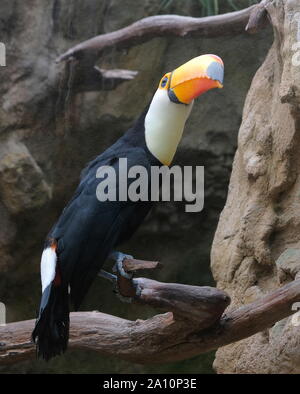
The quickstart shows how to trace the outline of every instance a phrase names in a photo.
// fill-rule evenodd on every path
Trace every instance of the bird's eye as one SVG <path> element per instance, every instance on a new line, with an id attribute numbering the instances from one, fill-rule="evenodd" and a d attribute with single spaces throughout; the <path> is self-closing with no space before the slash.
<path id="1" fill-rule="evenodd" d="M 161 87 L 164 88 L 166 85 L 168 81 L 168 77 L 164 77 L 161 83 Z"/>

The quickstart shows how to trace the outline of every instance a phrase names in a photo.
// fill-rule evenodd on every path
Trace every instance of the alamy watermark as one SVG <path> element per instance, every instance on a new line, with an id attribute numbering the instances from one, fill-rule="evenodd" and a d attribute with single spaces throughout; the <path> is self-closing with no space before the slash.
<path id="1" fill-rule="evenodd" d="M 186 201 L 185 212 L 200 212 L 204 206 L 204 166 L 198 166 L 194 167 L 190 166 L 181 167 L 176 165 L 169 168 L 168 166 L 158 166 L 144 167 L 139 165 L 129 166 L 127 158 L 120 158 L 118 162 L 118 166 L 102 166 L 98 168 L 96 175 L 96 179 L 102 179 L 97 186 L 96 195 L 98 200 L 102 202 L 109 201 L 131 201 L 135 202 L 140 201 Z"/>
<path id="2" fill-rule="evenodd" d="M 293 314 L 291 320 L 291 324 L 295 327 L 296 327 L 300 326 L 300 302 L 297 302 L 292 305 L 292 310 L 297 312 Z"/>
<path id="3" fill-rule="evenodd" d="M 0 326 L 6 325 L 6 307 L 4 303 L 0 302 Z"/>
<path id="4" fill-rule="evenodd" d="M 0 42 L 0 66 L 6 66 L 6 47 L 4 43 Z"/>
<path id="5" fill-rule="evenodd" d="M 300 12 L 297 12 L 294 17 L 294 19 L 297 24 L 296 42 L 292 45 L 292 50 L 295 52 L 293 56 L 292 57 L 292 65 L 296 67 L 300 66 Z"/>

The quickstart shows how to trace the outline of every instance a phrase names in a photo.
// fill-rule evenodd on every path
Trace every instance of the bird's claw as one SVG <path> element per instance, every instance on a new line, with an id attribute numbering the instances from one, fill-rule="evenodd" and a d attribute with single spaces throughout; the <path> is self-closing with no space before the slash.
<path id="1" fill-rule="evenodd" d="M 135 297 L 140 297 L 142 293 L 142 289 L 138 284 L 136 280 L 133 280 L 133 283 L 136 293 Z"/>
<path id="2" fill-rule="evenodd" d="M 113 272 L 114 272 L 127 279 L 132 281 L 135 291 L 135 296 L 123 296 L 120 292 L 118 281 L 118 276 L 107 272 L 103 270 L 100 271 L 99 275 L 109 280 L 113 283 L 113 291 L 122 302 L 131 303 L 135 297 L 140 297 L 142 290 L 139 286 L 137 282 L 133 278 L 133 273 L 129 273 L 125 271 L 123 267 L 123 263 L 125 259 L 133 259 L 133 256 L 129 255 L 119 252 L 112 252 L 109 257 L 115 261 L 113 268 Z"/>
<path id="3" fill-rule="evenodd" d="M 133 299 L 133 297 L 128 297 L 121 295 L 119 289 L 118 290 L 118 285 L 116 285 L 113 291 L 114 291 L 114 292 L 119 299 L 121 301 L 125 303 L 132 303 Z"/>
<path id="4" fill-rule="evenodd" d="M 136 293 L 134 297 L 129 297 L 123 296 L 120 292 L 117 282 L 116 282 L 114 286 L 114 290 L 113 290 L 116 295 L 120 300 L 121 301 L 127 303 L 132 303 L 135 297 L 140 297 L 142 293 L 142 289 L 135 280 L 133 280 L 133 284 L 135 289 L 135 293 Z"/>
<path id="5" fill-rule="evenodd" d="M 133 278 L 133 274 L 132 273 L 128 273 L 124 270 L 123 265 L 123 261 L 126 259 L 133 259 L 133 256 L 121 253 L 122 252 L 114 252 L 109 256 L 112 258 L 116 261 L 115 265 L 113 267 L 113 272 L 119 273 L 120 275 L 129 280 Z"/>

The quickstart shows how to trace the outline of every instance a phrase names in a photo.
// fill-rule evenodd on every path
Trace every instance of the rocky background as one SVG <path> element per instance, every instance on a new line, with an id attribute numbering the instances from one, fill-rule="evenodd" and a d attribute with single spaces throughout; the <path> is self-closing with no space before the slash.
<path id="1" fill-rule="evenodd" d="M 300 277 L 300 239 L 299 235 L 300 223 L 300 154 L 300 64 L 299 60 L 300 36 L 300 5 L 298 1 L 286 0 L 278 2 L 271 1 L 267 7 L 274 29 L 275 40 L 264 63 L 256 74 L 246 99 L 242 124 L 239 132 L 238 147 L 234 161 L 227 202 L 219 223 L 212 250 L 212 270 L 219 287 L 225 289 L 231 295 L 233 307 L 251 302 L 281 285 Z M 292 325 L 292 316 L 277 322 L 274 326 L 247 339 L 222 348 L 218 350 L 215 366 L 219 373 L 300 373 L 300 345 L 299 326 Z"/>
<path id="2" fill-rule="evenodd" d="M 95 35 L 115 30 L 143 17 L 160 13 L 175 13 L 183 15 L 200 16 L 202 11 L 199 0 L 173 1 L 165 8 L 165 2 L 158 0 L 70 0 L 52 0 L 45 2 L 34 0 L 0 0 L 0 40 L 7 45 L 7 66 L 0 69 L 0 300 L 7 305 L 8 322 L 35 317 L 40 298 L 39 262 L 44 238 L 72 194 L 84 165 L 111 144 L 129 127 L 151 98 L 163 74 L 189 59 L 202 53 L 215 53 L 222 57 L 226 67 L 224 91 L 212 91 L 199 99 L 194 108 L 176 158 L 176 164 L 205 165 L 205 208 L 200 214 L 185 213 L 183 204 L 159 203 L 136 235 L 122 250 L 139 258 L 161 260 L 165 268 L 153 276 L 159 280 L 204 285 L 213 283 L 210 271 L 210 249 L 220 213 L 225 203 L 229 179 L 245 97 L 255 73 L 265 58 L 272 41 L 272 31 L 268 29 L 254 36 L 221 37 L 216 39 L 156 39 L 128 51 L 116 52 L 113 48 L 98 62 L 101 68 L 122 68 L 139 71 L 138 76 L 131 82 L 124 83 L 114 90 L 72 94 L 72 83 L 66 90 L 62 83 L 65 65 L 55 64 L 55 58 L 70 47 Z M 4 368 L 1 372 L 90 372 L 94 373 L 183 372 L 212 372 L 213 353 L 175 364 L 156 366 L 140 366 L 86 352 L 74 352 L 47 363 L 33 361 Z M 83 306 L 84 310 L 97 310 L 133 319 L 153 315 L 153 310 L 120 303 L 106 283 L 99 277 L 95 282 Z M 227 243 L 214 260 L 214 275 L 223 288 L 231 290 L 223 276 L 222 255 L 230 254 Z M 247 188 L 230 195 L 233 203 L 239 194 L 247 195 Z M 223 372 L 222 359 L 219 355 L 217 366 Z M 230 10 L 222 1 L 220 12 Z M 247 107 L 249 112 L 255 104 L 248 100 Z M 248 1 L 240 1 L 241 8 L 248 5 Z M 222 219 L 223 227 L 229 218 L 225 215 Z M 244 264 L 255 264 L 246 259 Z"/>

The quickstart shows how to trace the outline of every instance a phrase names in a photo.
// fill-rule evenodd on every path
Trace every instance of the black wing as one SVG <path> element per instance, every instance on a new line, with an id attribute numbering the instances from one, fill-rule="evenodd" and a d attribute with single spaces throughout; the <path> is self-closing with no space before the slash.
<path id="1" fill-rule="evenodd" d="M 100 202 L 96 196 L 96 190 L 100 180 L 96 178 L 96 171 L 100 166 L 107 165 L 114 167 L 118 176 L 119 158 L 126 157 L 128 162 L 128 168 L 135 165 L 139 165 L 145 167 L 150 175 L 150 163 L 149 156 L 143 148 L 135 147 L 127 147 L 122 153 L 118 152 L 118 158 L 112 154 L 104 154 L 98 157 L 88 168 L 72 199 L 66 207 L 58 221 L 48 236 L 58 241 L 57 253 L 58 257 L 58 264 L 64 284 L 70 285 L 71 291 L 71 298 L 77 310 L 92 282 L 101 268 L 105 260 L 117 244 L 131 236 L 142 222 L 152 206 L 152 202 L 110 201 Z M 116 186 L 118 192 L 119 185 L 117 181 Z"/>

